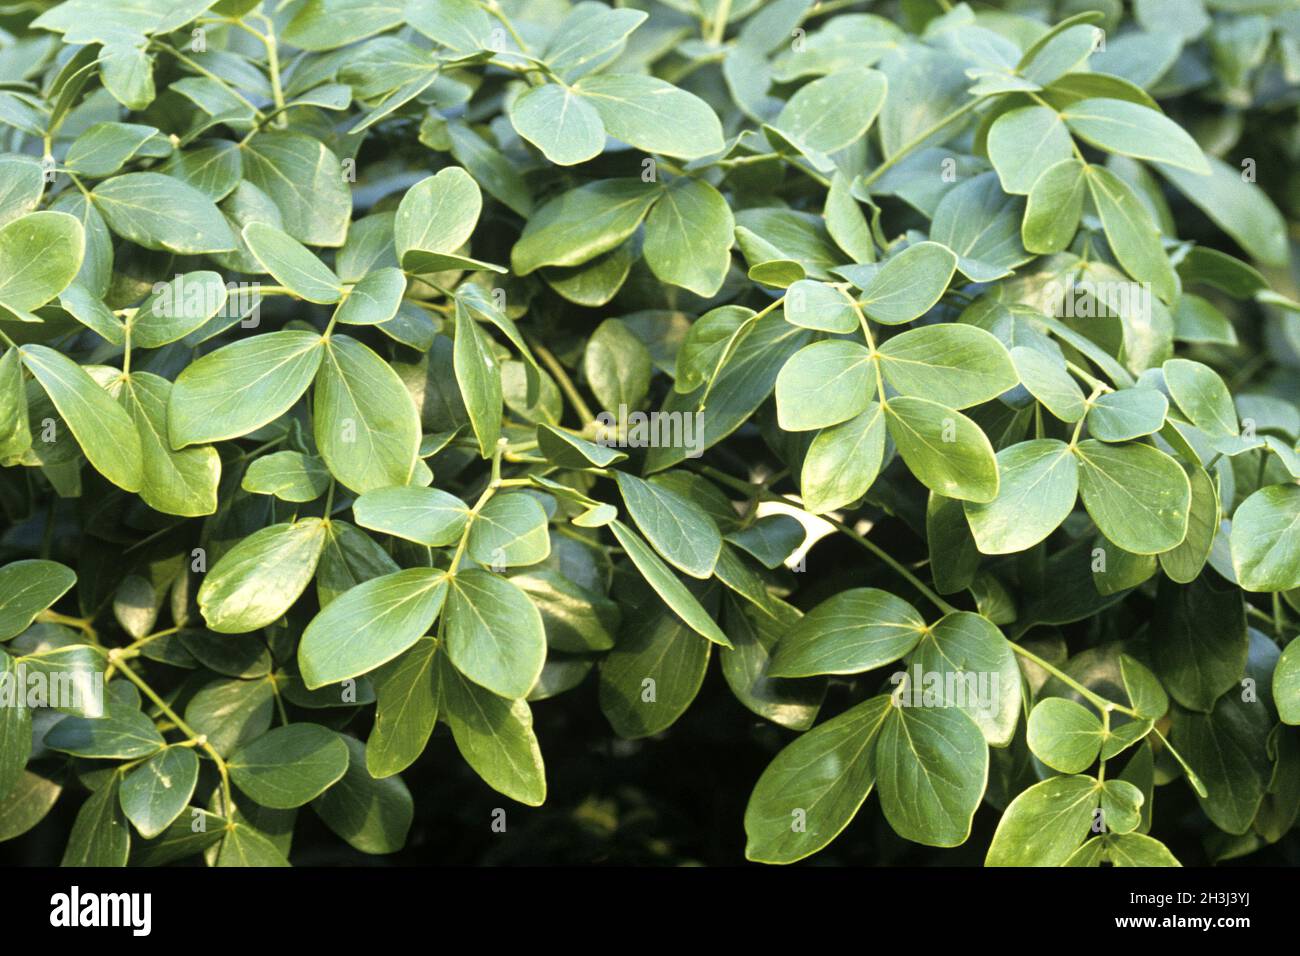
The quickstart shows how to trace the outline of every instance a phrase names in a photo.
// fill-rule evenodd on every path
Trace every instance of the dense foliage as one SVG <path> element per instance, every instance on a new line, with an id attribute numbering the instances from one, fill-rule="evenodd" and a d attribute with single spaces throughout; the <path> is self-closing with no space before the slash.
<path id="1" fill-rule="evenodd" d="M 656 0 L 612 6 L 588 0 L 36 0 L 4 4 L 0 44 L 0 503 L 9 521 L 0 551 L 0 842 L 60 819 L 65 864 L 285 865 L 309 814 L 365 855 L 401 851 L 420 803 L 466 766 L 495 792 L 473 826 L 509 832 L 512 807 L 548 799 L 542 737 L 658 739 L 685 754 L 703 738 L 686 711 L 706 696 L 718 748 L 759 748 L 767 769 L 724 784 L 746 794 L 712 815 L 758 862 L 788 863 L 824 850 L 859 815 L 914 845 L 968 847 L 988 865 L 1177 865 L 1169 842 L 1216 861 L 1288 840 L 1300 804 L 1300 513 L 1300 312 L 1288 267 L 1300 58 L 1300 8 L 1288 0 L 1085 0 L 991 4 Z M 592 751 L 566 755 L 560 788 L 582 791 Z M 582 810 L 590 821 L 627 801 L 617 779 Z"/>

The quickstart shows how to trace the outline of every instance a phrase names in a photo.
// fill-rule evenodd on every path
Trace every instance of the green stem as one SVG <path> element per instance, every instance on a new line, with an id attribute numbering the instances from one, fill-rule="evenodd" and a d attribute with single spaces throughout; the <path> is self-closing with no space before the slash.
<path id="1" fill-rule="evenodd" d="M 741 343 L 759 321 L 784 303 L 787 296 L 783 295 L 747 319 L 736 329 L 728 340 L 705 385 L 696 410 L 703 411 L 725 366 Z"/>
<path id="2" fill-rule="evenodd" d="M 913 138 L 862 180 L 861 185 L 865 188 L 877 181 L 881 176 L 913 151 L 947 126 L 964 116 L 982 102 L 985 97 L 976 97 L 939 120 Z"/>
<path id="3" fill-rule="evenodd" d="M 877 397 L 882 409 L 886 404 L 886 394 L 878 351 L 865 313 L 856 299 L 848 293 L 847 288 L 842 285 L 837 287 L 842 294 L 848 299 L 857 317 L 867 345 L 870 357 L 874 367 L 877 386 Z"/>
<path id="4" fill-rule="evenodd" d="M 715 46 L 720 45 L 723 41 L 732 6 L 732 0 L 720 0 L 715 18 L 710 24 L 706 38 L 708 42 Z"/>
<path id="5" fill-rule="evenodd" d="M 1101 712 L 1117 711 L 1141 720 L 1136 711 L 1102 697 L 1089 689 L 1061 670 L 1026 648 L 1013 642 L 1009 642 L 1013 651 L 1031 661 L 1085 698 Z"/>
<path id="6" fill-rule="evenodd" d="M 942 598 L 900 562 L 877 545 L 843 522 L 823 514 L 821 518 L 878 558 L 906 580 L 944 614 L 955 612 L 957 608 Z M 763 487 L 733 477 L 710 466 L 697 466 L 699 472 L 748 496 L 753 494 L 757 486 L 762 500 L 779 503 L 802 509 L 802 504 L 795 498 L 768 491 Z"/>
<path id="7" fill-rule="evenodd" d="M 906 580 L 944 614 L 954 613 L 958 609 L 941 597 L 900 562 L 876 544 L 849 526 L 837 519 L 822 514 L 821 518 L 831 524 L 855 542 L 878 558 Z M 797 506 L 797 502 L 783 496 L 769 495 L 768 500 L 780 500 L 788 504 L 793 504 Z"/>
<path id="8" fill-rule="evenodd" d="M 528 45 L 521 36 L 495 0 L 488 0 L 485 6 L 488 12 L 502 24 L 523 53 L 528 53 Z"/>
<path id="9" fill-rule="evenodd" d="M 208 741 L 206 736 L 195 731 L 140 677 L 120 659 L 117 649 L 109 653 L 110 663 L 115 664 L 118 670 L 129 680 L 183 733 L 209 756 L 216 766 L 221 779 L 223 815 L 229 820 L 233 814 L 235 806 L 232 798 L 228 767 L 225 761 Z"/>
<path id="10" fill-rule="evenodd" d="M 275 35 L 274 22 L 267 16 L 260 14 L 255 14 L 266 25 L 266 33 L 261 37 L 268 56 L 268 71 L 272 89 L 272 94 L 278 126 L 282 128 L 286 125 L 283 115 L 285 107 L 285 101 L 282 87 L 278 54 L 278 42 Z"/>
<path id="11" fill-rule="evenodd" d="M 264 118 L 263 112 L 229 83 L 168 44 L 154 38 L 152 43 L 169 53 L 179 61 L 204 76 L 217 83 L 251 110 L 259 120 Z"/>
<path id="12" fill-rule="evenodd" d="M 44 610 L 37 615 L 36 620 L 40 622 L 58 624 L 80 630 L 94 646 L 101 646 L 97 633 L 90 619 L 72 617 L 50 610 Z"/>
<path id="13" fill-rule="evenodd" d="M 502 485 L 501 470 L 502 457 L 508 444 L 507 438 L 500 438 L 495 448 L 491 465 L 491 476 L 487 485 L 471 509 L 463 531 L 454 553 L 447 573 L 450 577 L 456 573 L 463 558 L 474 521 L 482 509 Z"/>
<path id="14" fill-rule="evenodd" d="M 1103 732 L 1102 738 L 1104 746 L 1110 735 L 1110 710 L 1103 708 L 1101 712 Z M 1097 780 L 1099 784 L 1105 784 L 1106 758 L 1103 756 L 1099 763 Z"/>
<path id="15" fill-rule="evenodd" d="M 565 395 L 570 404 L 585 426 L 595 421 L 595 416 L 577 389 L 567 372 L 549 349 L 534 341 L 529 341 L 528 345 L 546 367 Z"/>

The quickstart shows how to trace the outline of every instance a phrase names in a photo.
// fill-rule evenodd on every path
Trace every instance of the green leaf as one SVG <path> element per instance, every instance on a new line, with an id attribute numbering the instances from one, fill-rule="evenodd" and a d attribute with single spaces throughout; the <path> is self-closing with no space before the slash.
<path id="1" fill-rule="evenodd" d="M 1066 107 L 1061 116 L 1071 132 L 1098 148 L 1111 152 L 1179 167 L 1195 173 L 1209 174 L 1210 168 L 1197 142 L 1181 127 L 1158 111 L 1121 99 L 1086 99 Z"/>
<path id="2" fill-rule="evenodd" d="M 853 333 L 860 325 L 852 300 L 844 291 L 824 283 L 802 278 L 787 289 L 783 305 L 783 315 L 786 321 L 796 326 L 821 331 L 841 333 Z"/>
<path id="3" fill-rule="evenodd" d="M 1121 654 L 1119 660 L 1122 680 L 1133 709 L 1141 716 L 1151 720 L 1157 720 L 1164 716 L 1169 706 L 1168 696 L 1156 677 L 1144 664 L 1126 654 Z"/>
<path id="4" fill-rule="evenodd" d="M 304 246 L 287 233 L 264 222 L 251 222 L 243 228 L 242 237 L 251 254 L 271 276 L 297 296 L 309 302 L 328 304 L 337 303 L 343 294 L 340 280 L 325 264 Z"/>
<path id="5" fill-rule="evenodd" d="M 356 0 L 335 0 L 328 2 L 316 1 L 298 7 L 283 31 L 283 38 L 294 46 L 307 50 L 329 50 L 398 26 L 403 20 L 402 4 L 390 2 L 360 2 Z"/>
<path id="6" fill-rule="evenodd" d="M 234 191 L 241 181 L 243 169 L 242 152 L 237 144 L 226 140 L 212 140 L 199 148 L 176 151 L 162 168 L 167 174 L 179 179 L 194 187 L 213 201 L 219 203 Z"/>
<path id="7" fill-rule="evenodd" d="M 570 87 L 548 83 L 530 88 L 510 102 L 509 113 L 511 123 L 520 136 L 538 148 L 552 162 L 562 166 L 577 165 L 593 158 L 603 151 L 605 143 L 605 128 L 596 109 Z"/>
<path id="8" fill-rule="evenodd" d="M 1099 755 L 1102 743 L 1102 726 L 1100 720 L 1084 706 L 1066 698 L 1049 697 L 1040 701 L 1030 714 L 1027 726 L 1027 743 L 1032 752 L 1049 767 L 1065 774 L 1077 774 L 1091 766 Z"/>
<path id="9" fill-rule="evenodd" d="M 599 681 L 599 706 L 616 734 L 625 739 L 639 739 L 664 731 L 679 719 L 695 698 L 703 682 L 711 653 L 711 643 L 702 640 L 652 594 L 640 586 L 625 607 L 627 624 L 619 635 L 618 641 L 602 662 Z"/>
<path id="10" fill-rule="evenodd" d="M 1191 499 L 1190 481 L 1175 460 L 1154 448 L 1141 444 L 1107 445 L 1091 439 L 1079 443 L 1074 450 L 1079 462 L 1079 488 L 1084 505 L 1103 535 L 1119 547 L 1135 554 L 1155 554 L 1177 546 L 1186 537 Z"/>
<path id="11" fill-rule="evenodd" d="M 1085 167 L 1085 176 L 1092 199 L 1102 223 L 1111 250 L 1129 275 L 1140 282 L 1150 283 L 1155 294 L 1163 301 L 1171 301 L 1175 296 L 1176 278 L 1161 244 L 1159 230 L 1141 200 L 1131 187 L 1108 169 L 1092 165 Z"/>
<path id="12" fill-rule="evenodd" d="M 1115 867 L 1173 867 L 1181 865 L 1165 845 L 1153 838 L 1141 833 L 1125 833 L 1105 837 L 1105 855 Z"/>
<path id="13" fill-rule="evenodd" d="M 1058 252 L 1068 247 L 1078 230 L 1086 188 L 1086 166 L 1075 157 L 1055 163 L 1040 173 L 1029 190 L 1020 235 L 1026 251 L 1039 254 Z"/>
<path id="14" fill-rule="evenodd" d="M 60 865 L 67 867 L 120 867 L 126 865 L 131 845 L 130 831 L 119 802 L 119 789 L 121 777 L 114 772 L 108 780 L 83 803 L 74 821 Z"/>
<path id="15" fill-rule="evenodd" d="M 862 137 L 875 119 L 885 101 L 887 82 L 884 73 L 864 68 L 855 68 L 835 72 L 815 80 L 799 88 L 781 110 L 773 124 L 781 135 L 811 158 L 828 155 L 848 147 Z"/>
<path id="16" fill-rule="evenodd" d="M 726 540 L 745 551 L 770 570 L 780 567 L 795 550 L 805 541 L 806 534 L 803 524 L 790 514 L 772 514 L 761 518 L 742 530 L 727 535 Z"/>
<path id="17" fill-rule="evenodd" d="M 1003 192 L 996 173 L 988 172 L 971 178 L 945 193 L 935 210 L 931 221 L 930 239 L 942 244 L 958 256 L 957 267 L 971 281 L 985 282 L 1008 275 L 1012 269 L 1031 258 L 1021 245 L 1020 236 L 1026 200 Z"/>
<path id="18" fill-rule="evenodd" d="M 1036 783 L 1017 796 L 1006 809 L 999 823 L 985 860 L 985 866 L 1058 866 L 1064 863 L 1089 834 L 1095 811 L 1100 804 L 1101 788 L 1095 779 L 1085 776 L 1058 776 Z"/>
<path id="19" fill-rule="evenodd" d="M 1122 442 L 1156 433 L 1163 427 L 1168 409 L 1168 402 L 1163 393 L 1153 388 L 1135 387 L 1107 393 L 1092 401 L 1087 420 L 1090 436 L 1104 442 Z"/>
<path id="20" fill-rule="evenodd" d="M 1009 353 L 1020 380 L 1030 394 L 1060 420 L 1070 423 L 1076 422 L 1083 417 L 1087 409 L 1086 400 L 1079 386 L 1067 371 L 1063 363 L 1045 355 L 1033 347 L 1014 346 Z"/>
<path id="21" fill-rule="evenodd" d="M 511 254 L 512 270 L 519 275 L 526 275 L 543 266 L 577 266 L 618 246 L 636 230 L 662 192 L 657 186 L 645 184 L 638 179 L 615 179 L 594 182 L 563 193 L 547 202 L 532 215 Z"/>
<path id="22" fill-rule="evenodd" d="M 506 579 L 486 571 L 473 569 L 459 572 L 451 577 L 445 619 L 447 655 L 450 661 L 465 677 L 501 696 L 511 699 L 524 697 L 536 682 L 546 657 L 546 639 L 541 618 L 533 604 L 519 588 Z"/>
<path id="23" fill-rule="evenodd" d="M 819 431 L 810 444 L 801 469 L 800 486 L 804 506 L 811 514 L 823 514 L 852 503 L 866 494 L 878 476 L 883 459 L 886 431 L 883 410 L 879 403 L 873 401 L 857 416 L 839 424 Z"/>
<path id="24" fill-rule="evenodd" d="M 0 801 L 9 796 L 20 782 L 30 755 L 33 743 L 32 722 L 32 710 L 28 707 L 27 690 L 17 661 L 0 649 L 0 681 L 4 685 L 3 707 L 0 711 Z"/>
<path id="25" fill-rule="evenodd" d="M 716 526 L 703 509 L 693 502 L 660 484 L 645 481 L 624 472 L 614 472 L 619 488 L 629 514 L 655 550 L 681 571 L 697 578 L 706 579 L 711 576 L 722 545 L 721 537 Z"/>
<path id="26" fill-rule="evenodd" d="M 0 227 L 0 305 L 25 312 L 35 310 L 63 292 L 78 274 L 85 253 L 86 239 L 82 224 L 77 218 L 62 212 L 42 211 L 21 216 Z"/>
<path id="27" fill-rule="evenodd" d="M 340 324 L 360 325 L 380 325 L 393 319 L 400 309 L 407 286 L 406 276 L 399 269 L 388 267 L 370 272 L 345 293 L 345 297 L 334 315 Z"/>
<path id="28" fill-rule="evenodd" d="M 438 489 L 413 486 L 374 489 L 360 496 L 353 505 L 356 522 L 363 527 L 433 547 L 444 547 L 458 542 L 467 522 L 469 510 L 459 498 Z"/>
<path id="29" fill-rule="evenodd" d="M 1060 115 L 1048 107 L 1033 105 L 1011 110 L 998 117 L 989 128 L 987 146 L 989 157 L 1006 193 L 1030 195 L 1036 183 L 1046 170 L 1073 157 L 1072 141 Z"/>
<path id="30" fill-rule="evenodd" d="M 817 342 L 800 350 L 785 363 L 776 379 L 775 387 L 779 424 L 786 431 L 804 431 L 836 425 L 863 413 L 870 402 L 875 383 L 871 357 L 866 348 L 859 343 L 836 339 Z"/>
<path id="31" fill-rule="evenodd" d="M 588 340 L 583 356 L 583 368 L 592 391 L 605 408 L 616 413 L 622 405 L 634 410 L 644 404 L 653 373 L 651 356 L 640 340 L 619 319 L 606 319 L 597 327 Z"/>
<path id="32" fill-rule="evenodd" d="M 120 786 L 121 807 L 126 816 L 145 840 L 160 836 L 184 812 L 193 794 L 198 779 L 199 761 L 193 749 L 184 747 L 168 747 L 125 775 Z"/>
<path id="33" fill-rule="evenodd" d="M 468 241 L 478 221 L 482 206 L 482 197 L 478 185 L 464 169 L 452 166 L 415 184 L 403 195 L 394 223 L 394 235 L 398 260 L 406 271 L 426 273 L 437 272 L 450 266 L 447 257 L 456 254 Z"/>
<path id="34" fill-rule="evenodd" d="M 1038 85 L 1046 85 L 1080 65 L 1096 47 L 1097 29 L 1091 25 L 1103 19 L 1101 11 L 1088 10 L 1069 17 L 1054 26 L 1035 40 L 1027 49 L 1015 70 Z"/>
<path id="35" fill-rule="evenodd" d="M 596 109 L 609 135 L 639 149 L 685 159 L 694 159 L 721 151 L 724 145 L 721 125 L 715 113 L 703 100 L 656 77 L 639 74 L 600 74 L 583 78 L 574 85 L 574 90 Z"/>
<path id="36" fill-rule="evenodd" d="M 314 501 L 327 491 L 330 480 L 329 472 L 320 459 L 295 451 L 280 451 L 254 459 L 249 465 L 241 481 L 242 489 L 251 493 L 273 495 L 281 500 L 298 503 Z"/>
<path id="37" fill-rule="evenodd" d="M 312 807 L 329 828 L 360 853 L 383 854 L 396 852 L 404 846 L 413 818 L 413 802 L 409 791 L 399 777 L 393 776 L 376 781 L 365 768 L 365 745 L 352 737 L 342 736 L 349 755 L 347 771 L 339 781 L 312 803 Z"/>
<path id="38" fill-rule="evenodd" d="M 489 48 L 492 41 L 492 21 L 482 7 L 473 0 L 412 0 L 406 4 L 402 16 L 411 27 L 425 36 L 453 50 L 467 52 Z"/>
<path id="39" fill-rule="evenodd" d="M 538 423 L 537 437 L 541 453 L 552 463 L 563 468 L 586 468 L 590 466 L 605 467 L 627 459 L 625 454 L 607 446 L 593 443 L 564 431 L 559 430 L 544 423 Z"/>
<path id="40" fill-rule="evenodd" d="M 77 137 L 69 147 L 64 162 L 67 167 L 77 173 L 93 177 L 108 176 L 117 171 L 134 156 L 145 143 L 160 132 L 155 127 L 138 124 L 109 122 L 101 122 L 91 126 Z"/>
<path id="41" fill-rule="evenodd" d="M 952 409 L 930 400 L 911 396 L 891 398 L 884 407 L 887 427 L 905 463 L 922 484 L 947 497 L 983 503 L 994 501 L 999 491 L 997 460 L 987 436 L 972 420 Z"/>
<path id="42" fill-rule="evenodd" d="M 927 630 L 924 620 L 911 604 L 887 592 L 873 588 L 854 588 L 837 593 L 808 612 L 778 644 L 769 673 L 776 677 L 803 677 L 821 674 L 853 674 L 873 669 L 902 658 L 914 648 Z"/>
<path id="43" fill-rule="evenodd" d="M 1065 443 L 1055 439 L 1036 439 L 1009 446 L 997 454 L 997 464 L 1000 481 L 997 497 L 991 502 L 983 504 L 968 501 L 964 503 L 965 513 L 978 548 L 983 554 L 1011 554 L 1027 550 L 1047 538 L 1072 513 L 1078 492 L 1078 464 Z"/>
<path id="44" fill-rule="evenodd" d="M 50 607 L 76 583 L 76 574 L 69 568 L 57 562 L 40 559 L 30 559 L 6 563 L 0 570 L 0 641 L 6 641 L 26 630 L 40 612 Z"/>
<path id="45" fill-rule="evenodd" d="M 956 593 L 972 586 L 981 560 L 961 501 L 930 492 L 928 497 L 926 511 L 926 541 L 932 557 L 931 575 L 940 594 Z"/>
<path id="46" fill-rule="evenodd" d="M 61 353 L 43 345 L 24 345 L 20 350 L 23 363 L 41 385 L 93 467 L 114 484 L 126 491 L 139 491 L 143 484 L 142 450 L 140 439 L 131 417 L 84 369 Z"/>
<path id="47" fill-rule="evenodd" d="M 235 237 L 226 221 L 210 198 L 178 178 L 151 172 L 136 172 L 114 177 L 99 184 L 90 194 L 92 202 L 113 232 L 145 248 L 167 251 L 183 255 L 234 251 L 236 247 Z"/>
<path id="48" fill-rule="evenodd" d="M 326 341 L 320 371 L 316 379 L 314 406 L 314 433 L 319 453 L 333 475 L 344 485 L 359 492 L 409 483 L 416 470 L 421 434 L 418 411 L 399 375 L 371 349 L 349 336 L 333 335 Z"/>
<path id="49" fill-rule="evenodd" d="M 658 471 L 683 461 L 690 455 L 699 454 L 726 438 L 742 425 L 770 395 L 782 365 L 792 354 L 809 341 L 810 332 L 790 326 L 780 315 L 773 313 L 754 322 L 752 330 L 736 347 L 734 354 L 717 378 L 708 396 L 708 412 L 695 420 L 699 425 L 694 444 L 674 443 L 670 446 L 652 447 L 647 453 L 644 469 L 647 473 Z M 703 386 L 684 394 L 673 391 L 664 401 L 661 411 L 693 414 L 699 410 Z"/>
<path id="50" fill-rule="evenodd" d="M 1203 577 L 1187 585 L 1179 585 L 1167 580 L 1161 581 L 1151 622 L 1153 665 L 1168 693 L 1184 707 L 1207 712 L 1213 708 L 1217 699 L 1235 686 L 1245 671 L 1249 644 L 1247 633 L 1244 603 L 1238 590 L 1217 590 Z"/>
<path id="51" fill-rule="evenodd" d="M 796 609 L 775 597 L 767 596 L 763 607 L 730 599 L 725 608 L 725 629 L 735 649 L 720 652 L 723 676 L 736 698 L 753 713 L 793 730 L 803 731 L 812 727 L 826 690 L 825 682 L 818 680 L 785 679 L 771 676 L 771 661 L 779 642 L 801 616 Z"/>
<path id="52" fill-rule="evenodd" d="M 615 520 L 609 526 L 620 546 L 646 581 L 681 620 L 697 633 L 711 641 L 726 647 L 732 646 L 726 636 L 691 593 L 646 543 L 622 522 Z"/>
<path id="53" fill-rule="evenodd" d="M 278 419 L 296 402 L 314 378 L 323 356 L 323 339 L 315 332 L 288 329 L 239 340 L 209 353 L 187 366 L 175 380 L 168 407 L 169 440 L 173 448 L 240 437 Z"/>
<path id="54" fill-rule="evenodd" d="M 527 493 L 511 493 L 492 497 L 472 519 L 468 541 L 468 554 L 474 561 L 497 570 L 509 567 L 532 565 L 544 560 L 550 553 L 550 544 L 547 515 L 537 498 Z"/>
<path id="55" fill-rule="evenodd" d="M 1240 433 L 1232 397 L 1225 383 L 1214 371 L 1204 364 L 1184 359 L 1171 359 L 1162 364 L 1165 383 L 1173 400 L 1192 423 L 1208 435 L 1222 437 L 1232 437 Z"/>
<path id="56" fill-rule="evenodd" d="M 219 754 L 228 755 L 241 745 L 263 734 L 270 728 L 274 706 L 274 691 L 267 679 L 250 680 L 233 679 L 213 681 L 200 688 L 186 705 L 184 716 L 187 723 L 199 733 L 204 734 Z"/>
<path id="57" fill-rule="evenodd" d="M 4 186 L 0 186 L 0 226 L 36 210 L 44 191 L 44 171 L 40 163 L 33 157 L 17 154 L 0 154 L 0 169 L 3 173 Z"/>
<path id="58" fill-rule="evenodd" d="M 547 789 L 542 755 L 534 733 L 531 709 L 525 700 L 506 700 L 470 681 L 460 674 L 444 654 L 438 660 L 442 716 L 450 728 L 458 750 L 479 776 L 493 789 L 528 806 L 539 806 L 544 802 Z"/>
<path id="59" fill-rule="evenodd" d="M 274 842 L 248 824 L 234 823 L 224 832 L 214 866 L 221 867 L 286 867 L 290 865 L 287 859 Z"/>
<path id="60" fill-rule="evenodd" d="M 434 638 L 425 636 L 419 639 L 413 647 L 375 672 L 374 677 L 377 699 L 374 725 L 366 745 L 366 766 L 371 775 L 379 779 L 398 773 L 410 766 L 422 754 L 435 727 L 440 705 L 439 665 L 436 659 L 438 644 Z"/>
<path id="61" fill-rule="evenodd" d="M 292 523 L 270 525 L 251 534 L 222 556 L 207 574 L 198 593 L 200 609 L 209 628 L 220 633 L 245 633 L 268 626 L 283 617 L 310 583 L 325 542 L 326 526 L 324 520 L 305 518 Z"/>
<path id="62" fill-rule="evenodd" d="M 1274 485 L 1257 490 L 1238 506 L 1233 518 L 1230 538 L 1232 563 L 1238 581 L 1245 590 L 1271 592 L 1292 590 L 1300 586 L 1300 537 L 1296 530 L 1300 525 L 1300 487 L 1293 485 Z"/>
<path id="63" fill-rule="evenodd" d="M 868 699 L 794 740 L 769 764 L 755 786 L 745 812 L 746 858 L 757 862 L 790 863 L 804 858 L 827 846 L 851 822 L 875 783 L 875 748 L 881 729 L 893 710 L 887 695 Z"/>
<path id="64" fill-rule="evenodd" d="M 412 645 L 427 632 L 441 609 L 447 594 L 447 579 L 444 572 L 429 568 L 413 568 L 373 578 L 357 585 L 333 601 L 314 618 L 304 632 L 298 653 L 298 661 L 307 689 L 314 689 L 366 673 L 394 658 Z M 355 637 L 363 633 L 368 637 L 363 643 Z"/>
<path id="65" fill-rule="evenodd" d="M 1274 701 L 1283 723 L 1291 725 L 1300 724 L 1300 645 L 1293 641 L 1283 651 L 1277 663 L 1273 679 L 1273 689 Z"/>
<path id="66" fill-rule="evenodd" d="M 876 321 L 891 325 L 905 324 L 929 311 L 945 291 L 957 265 L 957 258 L 950 249 L 936 242 L 922 242 L 910 246 L 885 261 L 869 280 L 859 301 L 866 314 Z"/>
<path id="67" fill-rule="evenodd" d="M 120 399 L 134 423 L 141 443 L 143 472 L 140 496 L 148 505 L 164 513 L 185 516 L 212 515 L 217 509 L 221 463 L 217 451 L 209 446 L 173 450 L 167 436 L 167 415 L 172 383 L 148 372 L 134 372 L 124 378 Z"/>
<path id="68" fill-rule="evenodd" d="M 490 458 L 501 432 L 502 400 L 501 368 L 492 351 L 490 340 L 458 300 L 455 309 L 455 334 L 453 360 L 455 378 L 482 457 Z"/>
<path id="69" fill-rule="evenodd" d="M 224 281 L 218 273 L 204 270 L 181 274 L 169 282 L 155 284 L 153 293 L 142 303 L 128 321 L 133 345 L 148 348 L 157 348 L 183 338 L 202 326 L 225 309 L 229 293 Z"/>
<path id="70" fill-rule="evenodd" d="M 62 788 L 57 782 L 24 769 L 19 778 L 6 795 L 0 797 L 0 841 L 8 841 L 28 832 L 45 818 L 60 796 Z"/>
<path id="71" fill-rule="evenodd" d="M 542 58 L 553 70 L 569 79 L 590 71 L 625 49 L 628 35 L 647 20 L 647 15 L 642 11 L 631 9 L 611 9 L 601 4 L 586 3 L 575 5 L 548 41 Z"/>
<path id="72" fill-rule="evenodd" d="M 880 367 L 886 381 L 903 395 L 917 395 L 959 409 L 989 401 L 1018 385 L 1018 376 L 1006 349 L 996 337 L 983 329 L 970 325 L 950 323 L 908 330 L 891 338 L 880 346 L 878 351 Z"/>
<path id="73" fill-rule="evenodd" d="M 972 719 L 959 709 L 891 706 L 880 730 L 874 756 L 874 763 L 882 811 L 893 830 L 905 839 L 931 846 L 957 846 L 967 840 L 975 812 L 983 796 L 988 776 L 988 749 L 983 735 Z"/>
<path id="74" fill-rule="evenodd" d="M 280 212 L 284 231 L 302 244 L 336 248 L 344 243 L 352 210 L 352 198 L 339 158 L 322 142 L 301 132 L 273 130 L 260 132 L 242 146 L 245 179 L 268 196 Z"/>
<path id="75" fill-rule="evenodd" d="M 699 180 L 680 178 L 671 182 L 646 219 L 643 252 L 646 263 L 659 281 L 686 289 L 706 299 L 716 295 L 721 288 L 731 263 L 731 251 L 734 235 L 734 217 L 725 199 L 715 188 Z"/>
<path id="76" fill-rule="evenodd" d="M 216 815 L 197 808 L 190 808 L 191 814 L 180 816 L 158 837 L 135 844 L 130 859 L 131 865 L 139 867 L 161 866 L 201 854 L 216 846 L 227 834 L 226 820 Z"/>
<path id="77" fill-rule="evenodd" d="M 388 553 L 370 536 L 347 522 L 332 519 L 328 526 L 326 543 L 318 563 L 317 578 L 317 593 L 322 609 L 358 583 L 398 571 L 398 566 Z"/>
<path id="78" fill-rule="evenodd" d="M 1214 156 L 1206 156 L 1209 166 L 1210 177 L 1170 165 L 1157 164 L 1157 168 L 1178 190 L 1239 244 L 1250 257 L 1268 265 L 1281 266 L 1287 261 L 1287 227 L 1285 219 L 1261 187 L 1244 179 L 1242 169 L 1231 165 Z"/>
<path id="79" fill-rule="evenodd" d="M 45 736 L 45 746 L 58 751 L 85 758 L 128 760 L 148 756 L 163 749 L 165 742 L 152 721 L 141 711 L 122 704 L 110 704 L 105 715 L 100 717 L 68 716 L 54 725 Z"/>
<path id="80" fill-rule="evenodd" d="M 348 768 L 349 753 L 343 739 L 333 731 L 314 723 L 294 723 L 272 730 L 240 748 L 227 760 L 232 782 L 245 794 L 262 806 L 278 809 L 289 809 L 304 805 L 319 796 L 342 778 Z"/>
<path id="81" fill-rule="evenodd" d="M 985 617 L 971 612 L 949 612 L 926 630 L 907 662 L 913 680 L 908 689 L 913 700 L 928 704 L 929 681 L 939 679 L 943 682 L 942 706 L 961 708 L 975 723 L 990 746 L 1008 747 L 1015 732 L 1021 708 L 1021 675 L 1010 644 L 996 626 Z M 895 681 L 902 678 L 902 673 L 894 675 Z"/>
<path id="82" fill-rule="evenodd" d="M 1206 793 L 1197 796 L 1202 810 L 1213 824 L 1227 833 L 1237 835 L 1248 832 L 1264 797 L 1273 771 L 1268 751 L 1268 737 L 1273 725 L 1270 713 L 1257 701 L 1245 701 L 1238 692 L 1224 694 L 1209 713 L 1196 713 L 1174 708 L 1171 740 L 1203 783 Z"/>

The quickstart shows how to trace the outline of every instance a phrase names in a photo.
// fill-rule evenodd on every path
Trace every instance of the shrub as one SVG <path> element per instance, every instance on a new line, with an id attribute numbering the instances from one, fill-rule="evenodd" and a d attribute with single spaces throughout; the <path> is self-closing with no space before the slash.
<path id="1" fill-rule="evenodd" d="M 882 7 L 807 0 L 549 4 L 432 0 L 402 4 L 64 0 L 11 11 L 0 57 L 4 184 L 0 194 L 0 500 L 10 521 L 0 569 L 0 841 L 31 830 L 58 801 L 80 802 L 63 854 L 66 864 L 285 864 L 298 808 L 307 806 L 356 851 L 382 855 L 403 847 L 418 798 L 403 781 L 441 722 L 486 787 L 529 807 L 544 803 L 548 783 L 534 725 L 575 687 L 596 688 L 581 716 L 626 739 L 673 735 L 717 657 L 733 714 L 754 713 L 771 761 L 729 819 L 752 860 L 785 864 L 821 851 L 861 812 L 925 847 L 966 844 L 981 805 L 997 829 L 976 850 L 992 864 L 1176 865 L 1162 835 L 1203 843 L 1203 859 L 1241 855 L 1285 837 L 1300 805 L 1300 656 L 1289 643 L 1300 611 L 1300 426 L 1286 223 L 1266 191 L 1287 195 L 1286 169 L 1256 168 L 1251 116 L 1294 103 L 1295 19 L 1193 0 L 1136 3 L 1136 23 L 1122 22 L 1118 0 L 1017 5 L 1014 13 L 918 0 Z M 1196 793 L 1200 821 L 1152 813 L 1155 789 Z M 1289 126 L 1272 122 L 1254 143 L 1294 143 Z"/>

